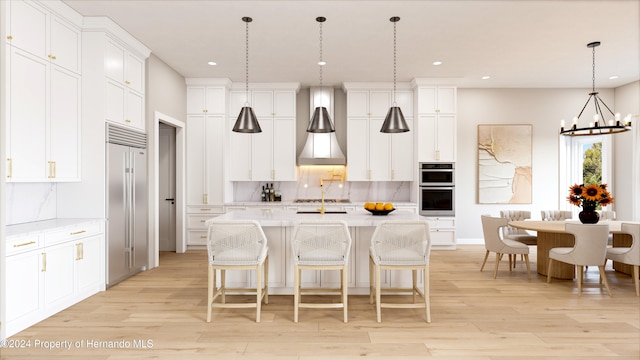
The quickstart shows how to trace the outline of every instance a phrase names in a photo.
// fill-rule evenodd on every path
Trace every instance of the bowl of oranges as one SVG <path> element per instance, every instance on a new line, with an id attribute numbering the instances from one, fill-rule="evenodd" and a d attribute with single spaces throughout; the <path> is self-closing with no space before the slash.
<path id="1" fill-rule="evenodd" d="M 386 215 L 395 210 L 395 209 L 392 203 L 372 202 L 366 202 L 364 205 L 365 210 L 366 210 L 370 212 L 374 215 Z"/>

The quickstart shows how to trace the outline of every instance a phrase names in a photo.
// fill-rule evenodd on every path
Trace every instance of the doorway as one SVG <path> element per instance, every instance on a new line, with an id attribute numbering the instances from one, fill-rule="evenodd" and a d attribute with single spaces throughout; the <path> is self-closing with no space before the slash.
<path id="1" fill-rule="evenodd" d="M 159 186 L 158 190 L 159 196 L 159 251 L 176 251 L 176 156 L 176 131 L 174 127 L 160 122 L 158 143 L 159 149 Z"/>

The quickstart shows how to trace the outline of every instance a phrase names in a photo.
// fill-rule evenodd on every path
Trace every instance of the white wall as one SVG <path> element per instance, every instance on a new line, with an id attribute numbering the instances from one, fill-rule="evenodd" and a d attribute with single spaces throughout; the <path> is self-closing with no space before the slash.
<path id="1" fill-rule="evenodd" d="M 557 209 L 565 205 L 561 200 L 565 198 L 565 194 L 561 192 L 571 184 L 558 184 L 558 153 L 559 125 L 561 119 L 570 120 L 579 113 L 588 97 L 589 90 L 583 89 L 462 89 L 458 88 L 457 157 L 456 172 L 456 206 L 457 236 L 459 243 L 482 241 L 480 214 L 489 214 L 498 216 L 501 209 L 519 209 L 531 211 L 533 219 L 540 219 L 540 210 L 549 209 Z M 532 204 L 477 204 L 477 128 L 478 124 L 533 124 L 532 159 Z M 612 107 L 614 90 L 600 90 L 600 95 L 604 101 Z"/>
<path id="2" fill-rule="evenodd" d="M 618 194 L 614 194 L 615 200 L 612 209 L 616 211 L 618 220 L 627 220 L 640 221 L 640 101 L 640 80 L 615 89 L 615 110 L 621 113 L 622 117 L 629 113 L 636 116 L 632 120 L 632 131 L 626 132 L 621 134 L 615 135 L 614 148 L 614 172 L 616 175 L 614 181 L 614 188 Z M 622 196 L 621 191 L 626 191 L 628 196 Z M 634 148 L 634 138 L 636 139 Z"/>

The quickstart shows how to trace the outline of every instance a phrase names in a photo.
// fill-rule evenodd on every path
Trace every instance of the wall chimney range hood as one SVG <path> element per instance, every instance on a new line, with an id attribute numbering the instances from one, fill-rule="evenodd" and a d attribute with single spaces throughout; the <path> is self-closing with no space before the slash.
<path id="1" fill-rule="evenodd" d="M 298 158 L 298 165 L 346 165 L 346 159 L 338 143 L 335 132 L 327 133 L 309 133 L 304 147 Z M 326 107 L 330 117 L 335 119 L 333 102 L 334 98 L 334 92 L 333 88 L 310 88 L 310 118 L 315 108 L 319 106 Z"/>

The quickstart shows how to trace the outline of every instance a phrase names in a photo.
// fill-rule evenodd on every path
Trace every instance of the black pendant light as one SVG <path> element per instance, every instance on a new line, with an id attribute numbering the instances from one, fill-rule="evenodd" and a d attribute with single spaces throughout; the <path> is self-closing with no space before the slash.
<path id="1" fill-rule="evenodd" d="M 258 133 L 262 132 L 259 124 L 254 112 L 249 103 L 249 91 L 248 89 L 249 85 L 248 75 L 249 41 L 249 35 L 248 24 L 252 21 L 252 17 L 243 17 L 242 20 L 246 25 L 246 36 L 245 67 L 245 80 L 246 100 L 245 105 L 241 110 L 232 131 L 242 133 Z"/>
<path id="2" fill-rule="evenodd" d="M 397 106 L 395 97 L 396 93 L 396 24 L 400 19 L 400 17 L 391 17 L 390 20 L 393 24 L 394 28 L 394 71 L 393 94 L 393 103 L 386 116 L 380 132 L 387 133 L 398 133 L 411 131 L 410 130 L 402 113 L 401 107 Z"/>
<path id="3" fill-rule="evenodd" d="M 587 101 L 577 117 L 574 117 L 571 127 L 565 129 L 565 121 L 561 120 L 561 125 L 560 134 L 567 136 L 580 136 L 599 135 L 612 134 L 624 132 L 631 130 L 631 114 L 627 115 L 622 121 L 619 113 L 614 113 L 604 102 L 598 95 L 598 93 L 595 89 L 595 48 L 601 44 L 599 41 L 588 43 L 587 47 L 592 49 L 592 90 Z M 578 121 L 591 99 L 594 99 L 595 113 L 593 117 L 594 122 L 589 122 L 588 126 L 582 127 L 578 127 Z M 608 110 L 612 117 L 606 123 L 602 109 L 602 105 Z"/>
<path id="4" fill-rule="evenodd" d="M 320 30 L 320 58 L 318 63 L 320 71 L 320 82 L 321 94 L 319 106 L 315 108 L 311 120 L 307 129 L 307 132 L 314 133 L 326 133 L 335 132 L 334 126 L 331 120 L 327 109 L 322 104 L 322 93 L 323 71 L 323 66 L 327 64 L 323 61 L 322 44 L 323 36 L 322 29 L 322 23 L 326 21 L 326 17 L 317 17 L 316 20 L 319 24 Z"/>

